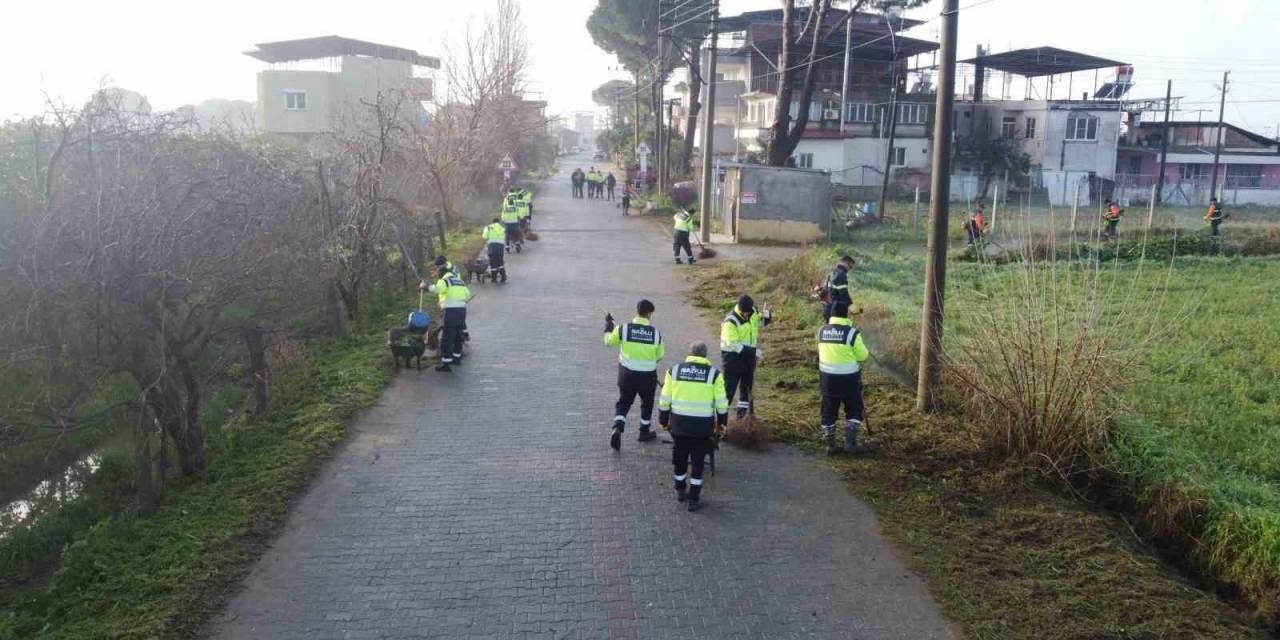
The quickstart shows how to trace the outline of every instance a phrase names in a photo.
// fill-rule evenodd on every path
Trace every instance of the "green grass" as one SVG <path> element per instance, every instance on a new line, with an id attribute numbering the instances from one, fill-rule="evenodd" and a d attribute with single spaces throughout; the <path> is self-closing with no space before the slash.
<path id="1" fill-rule="evenodd" d="M 123 499 L 110 491 L 127 483 L 124 472 L 116 484 L 99 477 L 84 497 L 24 530 L 0 550 L 0 561 L 29 572 L 49 563 L 38 552 L 52 541 L 69 540 L 51 570 L 0 591 L 0 640 L 39 638 L 189 638 L 197 635 L 205 621 L 221 609 L 223 599 L 283 523 L 289 505 L 345 436 L 348 423 L 356 413 L 376 401 L 392 374 L 385 344 L 385 327 L 403 323 L 404 310 L 416 305 L 417 294 L 408 292 L 372 305 L 344 336 L 311 343 L 306 361 L 277 388 L 269 415 L 254 421 L 244 416 L 207 435 L 209 465 L 196 476 L 169 486 L 158 510 L 148 517 L 118 503 Z M 480 241 L 469 232 L 449 237 L 454 261 L 477 250 Z M 214 393 L 210 411 L 224 410 L 238 395 L 233 391 Z"/>
<path id="2" fill-rule="evenodd" d="M 1180 258 L 1144 265 L 1140 272 L 1136 263 L 1112 263 L 1113 276 L 1132 288 L 1133 296 L 1113 301 L 1107 311 L 1113 318 L 1148 307 L 1163 294 L 1167 330 L 1140 368 L 1141 374 L 1120 394 L 1125 404 L 1110 451 L 1110 499 L 1134 515 L 1140 530 L 1173 554 L 1180 563 L 1208 577 L 1252 605 L 1256 618 L 1273 625 L 1280 603 L 1280 428 L 1280 297 L 1274 291 L 1280 279 L 1280 258 Z M 913 376 L 919 333 L 923 264 L 919 258 L 875 250 L 858 254 L 852 282 L 856 302 L 864 309 L 857 321 L 881 361 L 872 367 Z M 785 262 L 745 269 L 736 265 L 721 265 L 716 274 L 761 297 L 779 299 L 806 331 L 818 321 L 816 306 L 800 297 L 811 283 L 819 281 L 840 250 L 827 247 Z M 948 266 L 948 341 L 984 335 L 996 340 L 1002 328 L 975 326 L 974 287 L 996 287 L 1006 268 L 953 262 Z M 813 372 L 802 366 L 787 380 L 766 380 L 762 387 L 811 403 Z M 782 420 L 781 438 L 804 440 L 817 436 L 812 424 L 797 420 L 795 431 Z M 783 365 L 812 364 L 812 353 L 789 353 L 770 353 L 770 359 Z M 717 290 L 714 279 L 702 284 Z M 806 341 L 802 330 L 795 339 Z"/>
<path id="3" fill-rule="evenodd" d="M 909 323 L 919 321 L 918 303 L 909 303 L 916 290 L 905 279 L 916 270 L 908 259 L 873 260 L 860 255 L 855 296 L 869 308 L 855 322 L 870 334 L 880 361 L 872 362 L 867 373 L 868 427 L 863 442 L 870 455 L 856 459 L 840 458 L 830 462 L 855 492 L 877 510 L 881 530 L 909 553 L 910 563 L 927 578 L 948 616 L 962 625 L 967 638 L 1059 640 L 1110 638 L 1257 638 L 1261 635 L 1238 610 L 1193 584 L 1162 561 L 1134 535 L 1125 520 L 1112 513 L 1093 509 L 1017 466 L 990 459 L 957 415 L 924 418 L 915 412 L 912 394 L 894 379 L 896 367 L 883 346 L 913 333 Z M 717 319 L 742 290 L 775 307 L 777 320 L 761 335 L 766 357 L 757 375 L 757 409 L 778 439 L 820 452 L 816 359 L 812 339 L 820 318 L 816 303 L 805 298 L 806 286 L 829 262 L 831 251 L 812 252 L 792 260 L 762 264 L 722 263 L 692 272 L 694 300 Z"/>

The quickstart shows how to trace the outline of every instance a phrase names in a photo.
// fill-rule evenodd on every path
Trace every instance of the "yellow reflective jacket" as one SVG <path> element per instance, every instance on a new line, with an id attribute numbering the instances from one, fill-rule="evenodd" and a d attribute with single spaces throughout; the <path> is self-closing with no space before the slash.
<path id="1" fill-rule="evenodd" d="M 860 373 L 861 363 L 868 359 L 870 354 L 859 331 L 853 327 L 852 321 L 847 318 L 834 317 L 829 319 L 829 323 L 821 328 L 817 334 L 820 373 L 831 375 L 848 375 Z"/>
<path id="2" fill-rule="evenodd" d="M 665 356 L 665 349 L 660 332 L 644 317 L 635 317 L 629 322 L 616 327 L 604 335 L 604 344 L 609 347 L 620 346 L 619 359 L 620 364 L 627 369 L 638 372 L 656 372 L 657 364 Z"/>
<path id="3" fill-rule="evenodd" d="M 698 437 L 712 436 L 717 422 L 722 425 L 727 422 L 728 405 L 723 374 L 704 357 L 688 356 L 685 361 L 669 370 L 664 377 L 662 392 L 659 399 L 660 423 L 669 425 L 671 433 L 675 435 Z"/>

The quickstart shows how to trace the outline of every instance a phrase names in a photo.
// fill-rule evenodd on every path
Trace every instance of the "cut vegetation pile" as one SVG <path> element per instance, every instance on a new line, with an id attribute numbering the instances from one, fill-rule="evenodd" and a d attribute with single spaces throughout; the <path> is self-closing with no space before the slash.
<path id="1" fill-rule="evenodd" d="M 949 372 L 949 416 L 925 420 L 915 413 L 910 393 L 895 382 L 911 376 L 918 342 L 923 261 L 891 250 L 859 255 L 850 283 L 863 313 L 855 318 L 877 359 L 868 367 L 868 459 L 836 462 L 857 491 L 877 507 L 886 532 L 908 547 L 942 596 L 948 611 L 976 637 L 1077 638 L 1167 638 L 1250 637 L 1255 633 L 1243 616 L 1151 557 L 1147 541 L 1248 606 L 1255 621 L 1274 625 L 1280 568 L 1280 379 L 1280 298 L 1272 290 L 1280 278 L 1280 259 L 1180 258 L 1162 263 L 1110 262 L 1098 275 L 1095 323 L 1082 327 L 1058 321 L 1051 307 L 1032 325 L 992 298 L 1024 292 L 1017 305 L 1035 304 L 1019 267 L 953 263 L 948 273 L 947 344 L 958 353 L 1019 333 L 1061 332 L 1038 357 L 1056 355 L 1065 363 L 1093 362 L 1094 380 L 1115 392 L 1103 407 L 1082 414 L 1099 421 L 1084 446 L 1046 466 L 1028 454 L 1042 447 L 1014 442 L 1009 412 L 989 412 L 981 423 L 959 417 L 974 394 L 975 382 Z M 769 264 L 722 264 L 693 272 L 695 300 L 719 313 L 743 290 L 774 306 L 778 319 L 762 337 L 768 357 L 757 378 L 758 411 L 779 439 L 818 448 L 816 355 L 812 343 L 821 312 L 806 296 L 842 251 L 832 248 Z M 1064 282 L 1064 274 L 1036 272 L 1043 285 Z M 1024 377 L 1026 395 L 1047 382 Z M 1100 505 L 1119 506 L 1123 517 L 1093 510 Z M 992 434 L 1007 433 L 1007 446 L 994 446 Z M 957 356 L 950 364 L 983 362 L 982 358 Z M 1026 340 L 1007 342 L 1013 350 L 1031 348 Z M 1094 500 L 1075 499 L 1082 488 Z"/>

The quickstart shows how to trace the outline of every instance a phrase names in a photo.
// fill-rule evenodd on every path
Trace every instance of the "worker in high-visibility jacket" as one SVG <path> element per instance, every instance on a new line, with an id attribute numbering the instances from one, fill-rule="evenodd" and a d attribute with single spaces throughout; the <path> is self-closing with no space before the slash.
<path id="1" fill-rule="evenodd" d="M 486 251 L 489 262 L 489 273 L 491 281 L 498 281 L 499 276 L 502 282 L 507 282 L 507 277 L 505 266 L 505 257 L 504 253 L 506 241 L 506 230 L 499 217 L 495 217 L 482 231 L 482 237 L 486 243 Z"/>
<path id="2" fill-rule="evenodd" d="M 643 442 L 655 439 L 656 435 L 652 428 L 652 416 L 657 385 L 657 364 L 666 354 L 660 331 L 652 325 L 650 318 L 655 309 L 654 303 L 644 298 L 636 305 L 636 316 L 629 322 L 616 327 L 611 314 L 606 314 L 604 340 L 607 347 L 620 347 L 617 383 L 619 395 L 616 405 L 610 445 L 614 450 L 620 449 L 621 437 L 625 429 L 626 417 L 637 396 L 642 400 L 638 441 Z"/>
<path id="3" fill-rule="evenodd" d="M 1204 218 L 1205 222 L 1211 225 L 1211 236 L 1217 236 L 1221 234 L 1219 228 L 1222 221 L 1227 217 L 1215 196 L 1210 201 L 1208 210 Z"/>
<path id="4" fill-rule="evenodd" d="M 441 256 L 436 259 L 435 264 L 438 281 L 430 286 L 424 280 L 419 287 L 437 295 L 443 318 L 440 340 L 440 364 L 436 367 L 436 371 L 449 372 L 452 364 L 461 364 L 466 321 L 466 308 L 471 296 L 468 288 L 462 279 L 447 269 L 448 260 Z"/>
<path id="5" fill-rule="evenodd" d="M 527 208 L 526 217 L 530 222 L 533 214 L 533 192 L 527 189 L 522 189 L 520 194 L 523 201 Z"/>
<path id="6" fill-rule="evenodd" d="M 757 312 L 752 297 L 744 294 L 739 299 L 732 312 L 726 316 L 721 325 L 720 348 L 727 392 L 730 402 L 738 395 L 737 416 L 741 419 L 749 410 L 756 366 L 762 353 L 759 348 L 759 330 L 771 322 L 773 313 L 767 308 L 761 313 Z"/>
<path id="7" fill-rule="evenodd" d="M 688 258 L 689 264 L 695 264 L 695 259 L 690 246 L 690 236 L 694 229 L 693 216 L 694 208 L 686 210 L 677 210 L 673 217 L 673 251 L 676 264 L 681 264 L 680 250 L 683 248 Z"/>
<path id="8" fill-rule="evenodd" d="M 696 342 L 690 345 L 690 356 L 666 373 L 659 402 L 659 424 L 672 435 L 674 443 L 673 452 L 674 484 L 679 501 L 688 503 L 687 507 L 690 512 L 699 510 L 702 505 L 701 496 L 705 458 L 713 443 L 712 438 L 720 434 L 727 423 L 728 401 L 726 397 L 724 376 L 707 358 L 706 343 Z"/>
<path id="9" fill-rule="evenodd" d="M 839 409 L 843 406 L 846 418 L 844 452 L 852 454 L 856 451 L 858 434 L 864 421 L 863 387 L 861 377 L 862 364 L 870 355 L 860 332 L 854 327 L 849 315 L 849 306 L 842 302 L 832 304 L 832 311 L 827 323 L 817 333 L 821 407 L 821 424 L 828 455 L 835 455 L 841 451 L 836 444 L 836 425 Z"/>
<path id="10" fill-rule="evenodd" d="M 1118 236 L 1118 232 L 1117 227 L 1125 212 L 1125 210 L 1117 203 L 1111 200 L 1107 200 L 1105 210 L 1102 217 L 1106 224 L 1106 228 L 1102 235 L 1106 238 L 1114 238 Z"/>
<path id="11" fill-rule="evenodd" d="M 822 297 L 824 301 L 823 310 L 823 318 L 830 318 L 832 306 L 837 303 L 851 304 L 851 297 L 849 289 L 848 274 L 854 265 L 854 259 L 846 254 L 841 257 L 828 279 L 824 287 L 820 286 L 815 289 L 821 290 L 825 288 Z"/>
<path id="12" fill-rule="evenodd" d="M 506 196 L 500 217 L 505 229 L 506 239 L 506 252 L 510 253 L 513 245 L 518 254 L 522 248 L 521 219 L 521 209 L 518 198 L 511 196 Z"/>

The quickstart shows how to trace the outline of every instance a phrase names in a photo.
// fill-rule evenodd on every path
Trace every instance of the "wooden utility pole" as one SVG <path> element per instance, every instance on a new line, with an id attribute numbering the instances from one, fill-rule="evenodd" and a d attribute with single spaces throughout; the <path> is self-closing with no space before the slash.
<path id="1" fill-rule="evenodd" d="M 712 158 L 713 152 L 716 99 L 717 43 L 718 29 L 719 0 L 712 0 L 710 21 L 709 58 L 708 68 L 704 76 L 707 86 L 703 124 L 702 169 L 699 218 L 700 222 L 699 237 L 703 243 L 710 242 L 710 211 L 712 202 L 713 168 Z"/>
<path id="2" fill-rule="evenodd" d="M 1157 187 L 1154 198 L 1154 203 L 1158 205 L 1162 203 L 1163 189 L 1165 182 L 1170 126 L 1170 118 L 1172 91 L 1172 81 L 1168 79 L 1167 83 L 1166 104 L 1164 114 L 1164 126 L 1162 132 L 1161 151 L 1157 183 Z"/>
<path id="3" fill-rule="evenodd" d="M 1211 198 L 1217 196 L 1218 182 L 1218 172 L 1220 164 L 1220 159 L 1224 138 L 1225 97 L 1228 89 L 1229 77 L 1230 71 L 1225 71 L 1223 75 L 1223 80 L 1221 90 L 1221 98 L 1215 149 L 1210 193 Z"/>
<path id="4" fill-rule="evenodd" d="M 946 267 L 949 218 L 950 177 L 958 22 L 958 0 L 943 0 L 941 43 L 942 60 L 939 69 L 932 148 L 933 152 L 930 203 L 930 221 L 925 279 L 917 394 L 917 409 L 932 413 L 939 408 L 939 384 L 941 376 L 941 361 Z"/>

